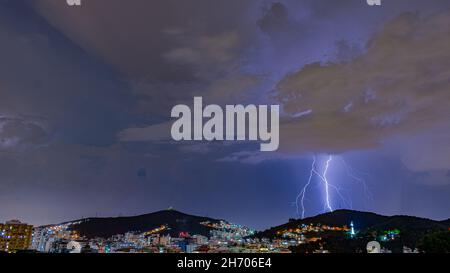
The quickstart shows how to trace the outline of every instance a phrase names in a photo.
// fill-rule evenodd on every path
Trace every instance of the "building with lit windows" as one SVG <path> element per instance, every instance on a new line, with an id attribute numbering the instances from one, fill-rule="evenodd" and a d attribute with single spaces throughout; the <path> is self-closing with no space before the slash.
<path id="1" fill-rule="evenodd" d="M 7 221 L 4 225 L 0 223 L 0 251 L 7 252 L 15 252 L 19 250 L 27 250 L 31 243 L 33 226 L 23 223 L 17 220 Z"/>

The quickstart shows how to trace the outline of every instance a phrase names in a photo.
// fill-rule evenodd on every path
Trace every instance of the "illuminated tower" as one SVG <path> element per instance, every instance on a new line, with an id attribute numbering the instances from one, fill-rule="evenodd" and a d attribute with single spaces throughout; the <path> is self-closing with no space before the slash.
<path id="1" fill-rule="evenodd" d="M 355 236 L 355 233 L 353 221 L 351 221 L 350 226 L 350 234 L 352 238 Z"/>

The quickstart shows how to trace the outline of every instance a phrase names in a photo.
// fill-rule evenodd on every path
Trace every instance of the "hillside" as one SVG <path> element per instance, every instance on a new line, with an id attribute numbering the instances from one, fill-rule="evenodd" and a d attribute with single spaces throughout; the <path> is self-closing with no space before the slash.
<path id="1" fill-rule="evenodd" d="M 88 238 L 100 237 L 107 238 L 117 234 L 123 234 L 130 231 L 145 232 L 164 225 L 170 228 L 160 233 L 176 236 L 181 232 L 187 232 L 191 234 L 200 234 L 206 236 L 210 234 L 210 228 L 199 223 L 207 221 L 214 223 L 221 221 L 216 219 L 191 215 L 174 210 L 165 210 L 156 212 L 137 216 L 125 217 L 97 218 L 89 218 L 68 222 L 63 224 L 73 223 L 70 227 L 71 230 L 76 230 L 79 234 Z M 292 220 L 287 223 L 280 225 L 258 233 L 257 237 L 266 237 L 271 238 L 276 237 L 277 231 L 297 228 L 303 224 L 307 225 L 312 224 L 319 224 L 333 226 L 348 226 L 352 221 L 358 230 L 389 230 L 393 229 L 423 231 L 430 230 L 444 230 L 450 228 L 450 220 L 439 221 L 409 216 L 385 216 L 373 213 L 348 210 L 338 210 L 333 212 L 321 214 L 316 216 L 303 219 Z"/>
<path id="2" fill-rule="evenodd" d="M 442 224 L 446 226 L 450 229 L 450 219 L 448 219 L 446 220 L 441 222 Z"/>
<path id="3" fill-rule="evenodd" d="M 103 218 L 89 218 L 73 221 L 75 224 L 71 225 L 71 230 L 76 230 L 81 236 L 85 236 L 88 238 L 100 237 L 107 238 L 113 235 L 125 233 L 131 231 L 145 232 L 161 226 L 162 225 L 166 225 L 170 228 L 164 233 L 176 236 L 181 232 L 186 232 L 193 234 L 209 235 L 210 228 L 200 224 L 202 222 L 208 221 L 216 223 L 220 220 L 204 217 L 196 216 L 185 214 L 175 210 L 165 210 L 156 212 L 137 216 L 125 217 Z"/>
<path id="4" fill-rule="evenodd" d="M 352 221 L 358 230 L 367 230 L 371 229 L 380 230 L 398 229 L 407 230 L 441 230 L 448 229 L 449 225 L 449 221 L 445 221 L 441 222 L 422 218 L 407 216 L 385 216 L 373 213 L 348 210 L 338 210 L 333 212 L 322 214 L 316 216 L 303 219 L 293 220 L 285 224 L 271 228 L 262 232 L 257 235 L 259 237 L 267 237 L 271 238 L 276 236 L 277 231 L 297 228 L 303 224 L 307 225 L 312 224 L 319 224 L 333 226 L 348 226 Z"/>

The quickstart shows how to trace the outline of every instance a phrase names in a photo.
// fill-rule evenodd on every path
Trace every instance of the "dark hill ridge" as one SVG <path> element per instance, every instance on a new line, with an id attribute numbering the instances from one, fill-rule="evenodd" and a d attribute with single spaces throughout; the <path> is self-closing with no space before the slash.
<path id="1" fill-rule="evenodd" d="M 391 216 L 387 221 L 370 227 L 370 228 L 375 229 L 382 229 L 386 230 L 389 229 L 412 230 L 421 230 L 442 229 L 446 229 L 449 227 L 445 223 L 424 218 L 415 217 L 411 216 Z"/>
<path id="2" fill-rule="evenodd" d="M 125 217 L 95 218 L 88 218 L 75 221 L 66 222 L 61 224 L 75 223 L 70 228 L 77 231 L 82 235 L 89 238 L 100 237 L 107 238 L 117 234 L 123 234 L 131 231 L 144 232 L 167 224 L 171 229 L 164 233 L 173 236 L 177 236 L 180 232 L 185 231 L 191 234 L 200 234 L 208 237 L 211 229 L 199 223 L 207 221 L 214 223 L 221 221 L 212 218 L 189 215 L 175 210 L 164 210 L 156 212 L 137 216 Z M 302 224 L 324 224 L 332 226 L 348 226 L 352 220 L 358 230 L 373 229 L 387 230 L 396 228 L 401 229 L 427 230 L 428 229 L 450 229 L 450 219 L 443 221 L 436 221 L 422 218 L 407 216 L 385 216 L 373 213 L 348 210 L 338 210 L 330 213 L 326 213 L 304 219 L 294 220 L 282 225 L 267 230 L 259 233 L 257 237 L 274 237 L 277 231 L 286 229 L 295 228 Z"/>
<path id="3" fill-rule="evenodd" d="M 336 211 L 315 216 L 303 219 L 289 221 L 288 223 L 265 230 L 257 235 L 259 237 L 267 237 L 271 238 L 276 236 L 277 231 L 296 228 L 303 224 L 321 224 L 333 226 L 340 226 L 349 225 L 352 220 L 355 226 L 358 230 L 376 229 L 381 230 L 397 229 L 412 230 L 428 230 L 435 229 L 439 230 L 448 229 L 450 226 L 450 220 L 442 221 L 441 222 L 428 219 L 408 216 L 385 216 L 373 213 L 348 210 L 336 210 Z"/>
<path id="4" fill-rule="evenodd" d="M 176 236 L 181 232 L 187 232 L 191 234 L 198 234 L 208 236 L 211 229 L 199 223 L 207 221 L 214 223 L 219 222 L 220 220 L 204 217 L 190 215 L 174 210 L 164 210 L 156 212 L 137 216 L 125 217 L 97 218 L 88 218 L 66 223 L 76 223 L 71 226 L 71 230 L 76 230 L 81 236 L 85 236 L 88 238 L 100 237 L 107 238 L 117 234 L 123 234 L 130 231 L 145 232 L 161 226 L 162 225 L 167 225 L 170 229 L 164 234 L 169 234 L 172 236 Z"/>

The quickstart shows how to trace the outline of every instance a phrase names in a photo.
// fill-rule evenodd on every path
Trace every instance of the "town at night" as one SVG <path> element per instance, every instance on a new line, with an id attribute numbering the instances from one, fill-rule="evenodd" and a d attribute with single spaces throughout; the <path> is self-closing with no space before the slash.
<path id="1" fill-rule="evenodd" d="M 317 264 L 342 254 L 355 260 L 371 257 L 418 257 L 450 254 L 450 0 L 29 0 L 0 0 L 0 261 L 20 257 L 45 260 L 114 257 L 108 265 L 125 258 L 162 263 L 175 270 L 276 270 L 300 260 Z"/>

